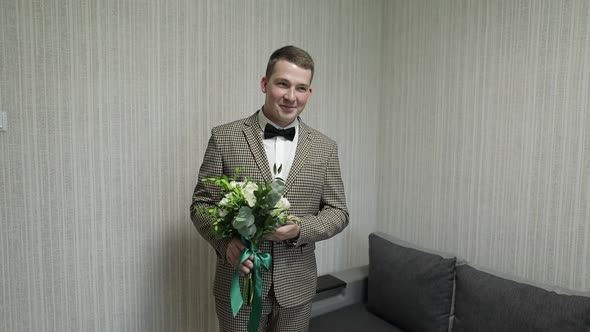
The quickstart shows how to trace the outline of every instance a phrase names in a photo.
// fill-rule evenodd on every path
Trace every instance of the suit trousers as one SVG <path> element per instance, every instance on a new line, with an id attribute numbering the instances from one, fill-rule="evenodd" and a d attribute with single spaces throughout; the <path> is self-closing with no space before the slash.
<path id="1" fill-rule="evenodd" d="M 286 308 L 279 306 L 274 295 L 272 287 L 267 296 L 263 297 L 262 306 L 262 312 L 258 332 L 304 332 L 308 331 L 311 314 L 312 301 L 294 307 Z M 230 303 L 216 298 L 215 301 L 217 314 L 220 328 L 220 332 L 247 332 L 247 328 L 251 310 L 251 306 L 244 304 L 235 317 L 232 316 Z"/>

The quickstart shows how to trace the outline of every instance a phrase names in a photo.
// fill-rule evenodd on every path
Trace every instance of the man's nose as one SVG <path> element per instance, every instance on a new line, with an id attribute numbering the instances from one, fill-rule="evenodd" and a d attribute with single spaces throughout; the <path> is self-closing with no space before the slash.
<path id="1" fill-rule="evenodd" d="M 296 100 L 295 99 L 295 93 L 294 89 L 288 89 L 286 93 L 285 94 L 284 98 L 290 101 Z"/>

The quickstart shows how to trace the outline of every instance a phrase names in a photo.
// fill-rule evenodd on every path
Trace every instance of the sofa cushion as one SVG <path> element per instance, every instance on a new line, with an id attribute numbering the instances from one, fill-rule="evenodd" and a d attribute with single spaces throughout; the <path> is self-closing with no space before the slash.
<path id="1" fill-rule="evenodd" d="M 358 303 L 313 318 L 310 323 L 309 332 L 323 332 L 327 331 L 350 332 L 366 331 L 375 332 L 404 332 L 396 328 L 389 323 L 368 312 L 363 304 Z"/>
<path id="2" fill-rule="evenodd" d="M 565 295 L 555 293 L 533 286 L 499 277 L 495 275 L 478 270 L 468 265 L 457 266 L 454 331 L 479 331 L 483 332 L 492 331 L 517 331 L 521 332 L 534 331 L 590 331 L 590 298 L 581 296 Z"/>
<path id="3" fill-rule="evenodd" d="M 370 311 L 403 330 L 424 332 L 433 331 L 447 331 L 449 326 L 449 319 L 452 302 L 455 264 L 456 258 L 446 258 L 430 253 L 396 244 L 392 237 L 377 233 L 373 233 L 369 237 L 368 307 Z"/>

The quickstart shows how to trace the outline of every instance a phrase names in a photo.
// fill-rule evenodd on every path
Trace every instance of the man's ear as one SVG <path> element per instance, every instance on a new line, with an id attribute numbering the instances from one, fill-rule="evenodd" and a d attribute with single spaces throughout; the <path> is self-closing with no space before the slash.
<path id="1" fill-rule="evenodd" d="M 265 75 L 264 77 L 262 77 L 261 81 L 260 85 L 261 83 L 261 91 L 264 93 L 268 92 L 267 91 L 267 84 L 268 82 Z"/>

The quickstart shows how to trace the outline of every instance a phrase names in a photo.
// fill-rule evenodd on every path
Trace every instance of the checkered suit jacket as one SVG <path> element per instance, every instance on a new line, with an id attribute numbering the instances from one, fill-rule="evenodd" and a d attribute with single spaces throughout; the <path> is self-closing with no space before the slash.
<path id="1" fill-rule="evenodd" d="M 295 157 L 286 182 L 285 196 L 291 204 L 289 213 L 301 218 L 300 236 L 295 245 L 291 243 L 265 241 L 260 250 L 272 254 L 272 271 L 263 271 L 264 295 L 268 292 L 272 283 L 277 301 L 283 307 L 297 306 L 311 300 L 315 294 L 317 271 L 315 255 L 315 242 L 327 239 L 337 234 L 347 226 L 349 218 L 341 176 L 336 143 L 324 135 L 300 121 L 299 136 Z M 256 113 L 247 118 L 213 128 L 212 132 L 199 173 L 199 180 L 194 191 L 191 209 L 191 217 L 198 231 L 211 245 L 216 251 L 217 261 L 213 291 L 217 300 L 229 302 L 230 283 L 234 270 L 225 259 L 226 246 L 230 240 L 218 240 L 212 232 L 210 218 L 200 213 L 198 207 L 211 205 L 220 201 L 222 197 L 217 187 L 209 182 L 199 181 L 205 177 L 219 176 L 223 174 L 232 175 L 236 168 L 241 168 L 240 176 L 249 177 L 255 182 L 272 181 L 272 175 L 263 145 L 263 132 L 259 125 Z"/>

